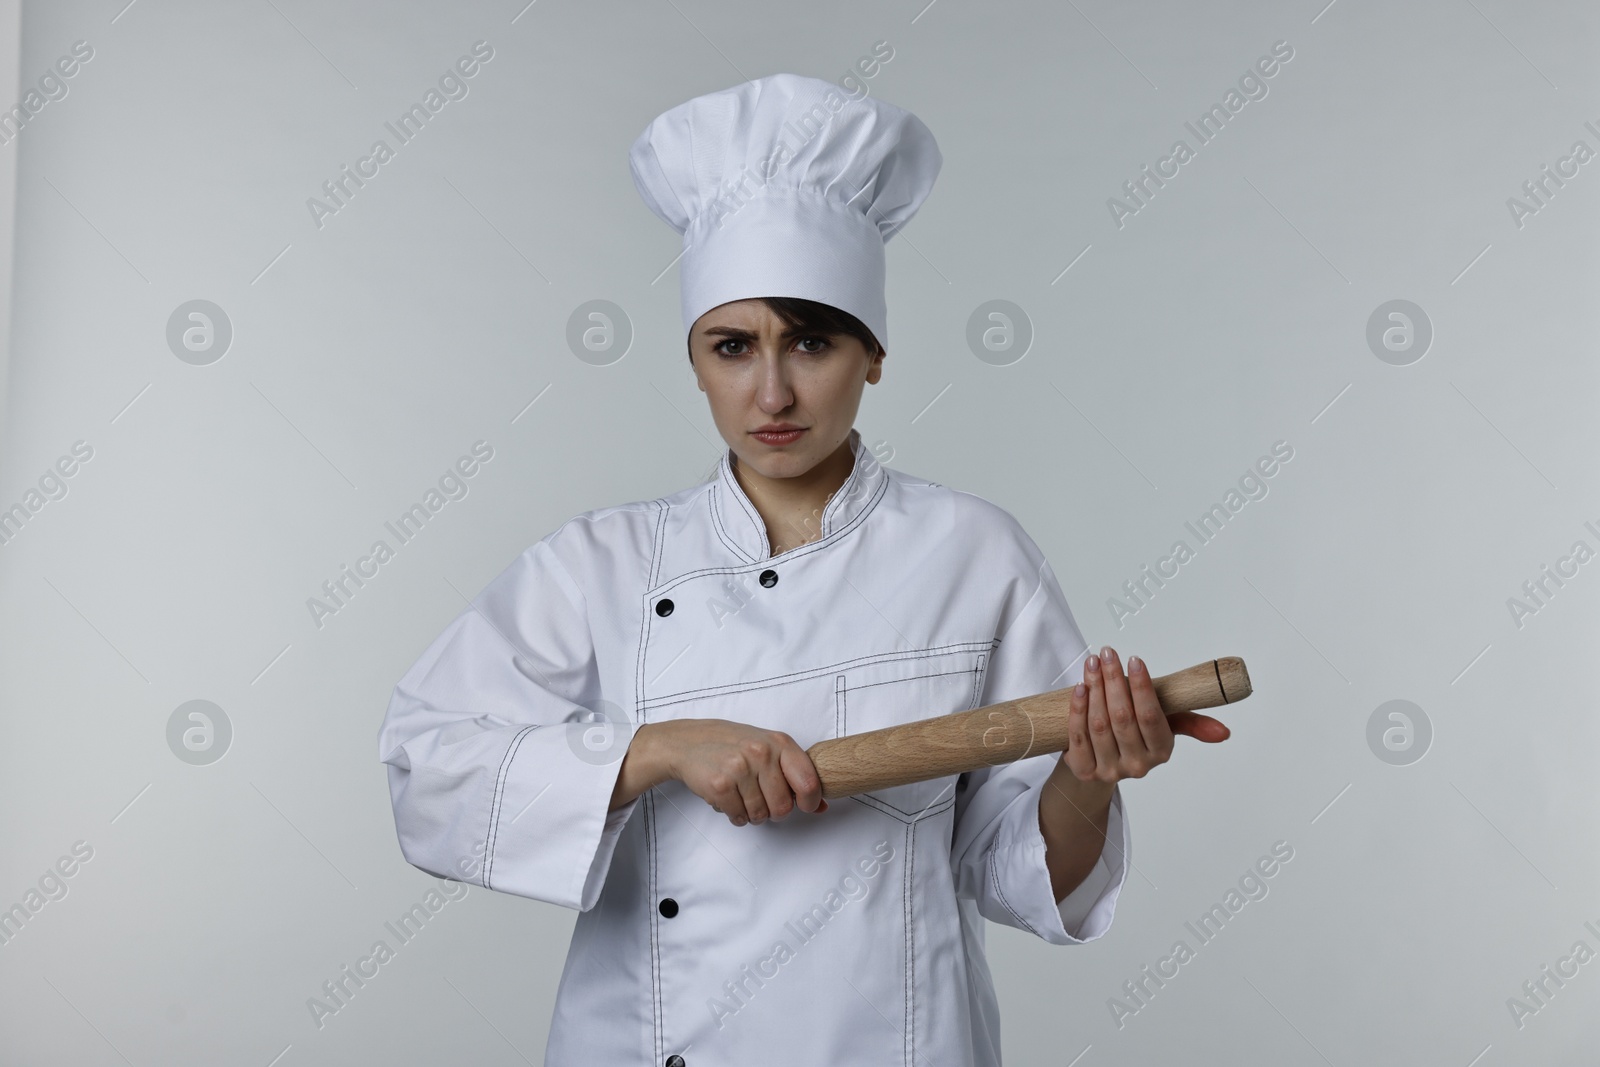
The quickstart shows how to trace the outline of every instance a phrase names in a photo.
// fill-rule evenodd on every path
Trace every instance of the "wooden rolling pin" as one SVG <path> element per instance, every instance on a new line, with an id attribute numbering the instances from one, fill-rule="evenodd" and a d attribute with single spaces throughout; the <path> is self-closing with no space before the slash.
<path id="1" fill-rule="evenodd" d="M 830 799 L 951 775 L 1067 748 L 1072 686 L 966 711 L 818 742 L 807 750 L 823 783 L 823 797 Z M 1243 660 L 1237 657 L 1221 657 L 1151 680 L 1164 714 L 1217 707 L 1244 699 L 1253 691 Z"/>

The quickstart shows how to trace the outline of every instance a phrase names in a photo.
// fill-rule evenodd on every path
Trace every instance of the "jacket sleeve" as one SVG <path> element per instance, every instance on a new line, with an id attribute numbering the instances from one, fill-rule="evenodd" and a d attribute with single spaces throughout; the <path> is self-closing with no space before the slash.
<path id="1" fill-rule="evenodd" d="M 1049 753 L 966 773 L 958 780 L 952 855 L 957 893 L 975 900 L 979 913 L 991 920 L 1032 933 L 1053 944 L 1080 944 L 1097 939 L 1109 929 L 1127 871 L 1130 834 L 1119 783 L 1113 790 L 1105 845 L 1094 868 L 1080 885 L 1057 903 L 1045 862 L 1046 847 L 1038 821 L 1039 797 L 1061 754 Z M 1077 684 L 1088 649 L 1050 566 L 1039 554 L 1037 588 L 1005 628 L 993 654 L 979 707 Z"/>
<path id="2" fill-rule="evenodd" d="M 600 708 L 598 668 L 582 592 L 545 540 L 528 548 L 500 574 L 439 634 L 396 684 L 378 735 L 379 758 L 386 766 L 399 847 L 408 862 L 432 874 L 585 911 L 595 905 L 618 840 L 638 798 L 612 813 L 607 811 L 631 730 L 597 724 L 589 710 Z"/>

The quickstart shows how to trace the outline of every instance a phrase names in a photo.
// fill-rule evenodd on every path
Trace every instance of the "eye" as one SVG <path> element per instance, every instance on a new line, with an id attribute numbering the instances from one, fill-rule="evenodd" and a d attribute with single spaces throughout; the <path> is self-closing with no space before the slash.
<path id="1" fill-rule="evenodd" d="M 713 346 L 713 352 L 718 355 L 723 357 L 732 358 L 744 354 L 741 352 L 728 352 L 724 350 L 723 345 L 744 345 L 744 341 L 731 338 L 718 343 Z"/>
<path id="2" fill-rule="evenodd" d="M 802 349 L 809 354 L 821 354 L 833 346 L 830 339 L 821 335 L 815 335 L 799 339 L 799 344 L 804 345 L 810 342 L 815 342 L 819 347 Z"/>

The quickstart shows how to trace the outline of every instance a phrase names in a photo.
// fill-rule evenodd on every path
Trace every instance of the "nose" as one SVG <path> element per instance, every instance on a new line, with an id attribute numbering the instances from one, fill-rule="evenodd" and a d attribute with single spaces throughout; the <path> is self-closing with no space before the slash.
<path id="1" fill-rule="evenodd" d="M 764 413 L 775 415 L 793 404 L 793 393 L 789 378 L 788 360 L 782 354 L 768 350 L 761 355 L 757 395 L 758 405 Z"/>

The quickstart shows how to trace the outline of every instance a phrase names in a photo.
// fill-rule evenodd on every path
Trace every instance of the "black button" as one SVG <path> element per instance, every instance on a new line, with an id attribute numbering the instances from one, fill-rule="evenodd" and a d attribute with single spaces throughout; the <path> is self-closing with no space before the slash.
<path id="1" fill-rule="evenodd" d="M 664 898 L 659 902 L 658 909 L 661 915 L 667 918 L 675 917 L 679 910 L 677 902 L 672 898 Z"/>
<path id="2" fill-rule="evenodd" d="M 664 1067 L 686 1067 L 684 1058 L 679 1055 L 675 1054 L 668 1057 Z"/>
<path id="3" fill-rule="evenodd" d="M 674 608 L 672 600 L 665 598 L 657 602 L 655 610 L 658 615 L 664 617 L 670 615 Z"/>
<path id="4" fill-rule="evenodd" d="M 773 570 L 769 569 L 762 572 L 759 576 L 759 581 L 762 586 L 769 588 L 775 585 L 778 580 L 778 574 Z"/>

